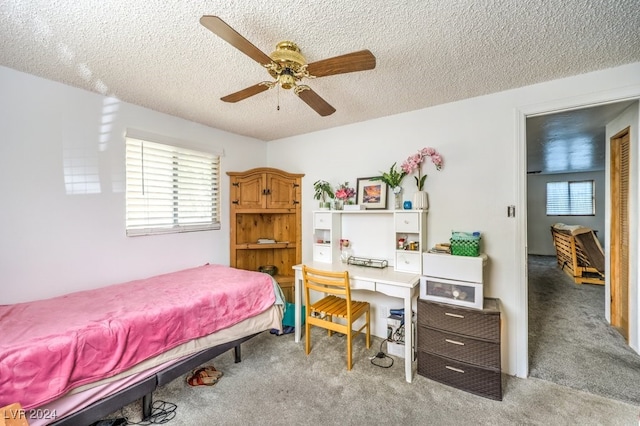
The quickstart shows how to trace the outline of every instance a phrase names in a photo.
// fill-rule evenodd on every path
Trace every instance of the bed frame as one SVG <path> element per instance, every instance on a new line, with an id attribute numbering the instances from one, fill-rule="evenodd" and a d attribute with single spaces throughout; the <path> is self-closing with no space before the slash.
<path id="1" fill-rule="evenodd" d="M 577 240 L 575 235 L 569 230 L 561 229 L 551 226 L 551 232 L 557 256 L 557 262 L 561 269 L 571 277 L 576 284 L 597 284 L 604 285 L 604 276 L 603 271 L 599 271 L 594 265 L 594 260 L 589 257 L 588 254 Z M 589 230 L 591 238 L 596 238 L 592 230 Z"/>
<path id="2" fill-rule="evenodd" d="M 154 390 L 172 381 L 178 377 L 209 361 L 233 348 L 235 353 L 235 363 L 241 362 L 241 344 L 260 334 L 260 332 L 236 340 L 203 350 L 188 357 L 125 389 L 98 401 L 93 404 L 50 424 L 57 426 L 67 426 L 88 425 L 101 419 L 111 414 L 125 406 L 142 398 L 142 410 L 143 418 L 147 419 L 151 414 L 152 408 L 152 394 Z"/>

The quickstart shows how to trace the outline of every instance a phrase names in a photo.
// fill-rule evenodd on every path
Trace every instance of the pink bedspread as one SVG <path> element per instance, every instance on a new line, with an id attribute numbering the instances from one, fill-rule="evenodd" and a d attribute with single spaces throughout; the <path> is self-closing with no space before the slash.
<path id="1" fill-rule="evenodd" d="M 206 265 L 195 268 L 93 290 L 84 291 L 50 299 L 12 305 L 0 306 L 0 407 L 18 401 L 26 409 L 33 408 L 57 398 L 75 387 L 117 374 L 144 360 L 192 339 L 223 329 L 264 311 L 275 303 L 272 278 L 266 274 L 241 270 L 219 265 Z"/>

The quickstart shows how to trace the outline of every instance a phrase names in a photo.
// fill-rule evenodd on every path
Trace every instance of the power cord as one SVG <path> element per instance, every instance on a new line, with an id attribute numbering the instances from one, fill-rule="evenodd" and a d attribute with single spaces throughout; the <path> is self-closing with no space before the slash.
<path id="1" fill-rule="evenodd" d="M 372 364 L 378 367 L 385 368 L 390 368 L 394 363 L 394 359 L 391 357 L 385 354 L 382 350 L 382 345 L 388 340 L 382 340 L 379 348 L 379 352 L 375 355 L 369 358 L 371 363 Z M 390 360 L 390 364 L 386 365 L 382 364 L 379 364 L 375 361 L 379 359 L 386 359 Z"/>
<path id="2" fill-rule="evenodd" d="M 166 423 L 175 418 L 176 414 L 177 405 L 172 403 L 159 400 L 153 402 L 152 407 L 152 412 L 150 416 L 146 418 L 139 422 L 132 422 L 127 417 L 127 425 L 141 425 L 162 424 Z"/>

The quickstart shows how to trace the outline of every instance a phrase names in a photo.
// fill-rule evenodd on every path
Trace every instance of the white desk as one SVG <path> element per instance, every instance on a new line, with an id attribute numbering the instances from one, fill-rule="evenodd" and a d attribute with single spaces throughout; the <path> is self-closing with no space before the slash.
<path id="1" fill-rule="evenodd" d="M 404 299 L 404 311 L 407 318 L 411 318 L 412 306 L 413 299 L 417 297 L 420 276 L 416 274 L 397 272 L 391 267 L 381 269 L 349 265 L 340 262 L 334 263 L 306 262 L 307 267 L 330 271 L 349 271 L 351 290 L 367 290 L 381 293 L 390 296 Z M 303 287 L 302 264 L 294 265 L 295 275 L 294 289 L 295 293 L 295 342 L 301 342 L 301 307 L 303 303 Z M 407 382 L 412 382 L 413 338 L 413 320 L 405 321 L 405 374 Z"/>

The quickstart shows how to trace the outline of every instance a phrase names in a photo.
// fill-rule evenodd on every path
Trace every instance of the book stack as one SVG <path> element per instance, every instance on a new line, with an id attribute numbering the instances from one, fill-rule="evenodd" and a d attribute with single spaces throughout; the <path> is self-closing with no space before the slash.
<path id="1" fill-rule="evenodd" d="M 433 248 L 428 251 L 431 253 L 440 253 L 451 254 L 451 250 L 450 243 L 437 243 Z"/>
<path id="2" fill-rule="evenodd" d="M 258 244 L 273 244 L 277 242 L 273 239 L 265 238 L 259 238 L 257 241 Z"/>

